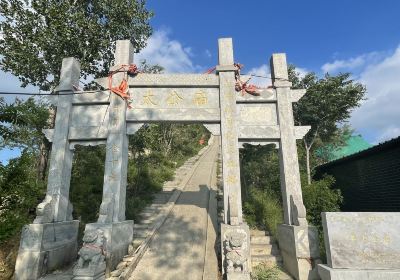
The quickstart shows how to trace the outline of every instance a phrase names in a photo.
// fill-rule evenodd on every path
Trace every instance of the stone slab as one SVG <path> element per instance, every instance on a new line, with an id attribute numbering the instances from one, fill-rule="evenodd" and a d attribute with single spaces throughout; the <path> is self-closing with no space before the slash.
<path id="1" fill-rule="evenodd" d="M 128 81 L 130 87 L 137 87 L 150 86 L 157 87 L 162 86 L 167 87 L 180 86 L 178 87 L 185 86 L 211 87 L 219 87 L 219 81 L 218 77 L 214 74 L 155 74 L 157 75 L 151 74 L 141 73 L 134 77 L 130 77 Z"/>
<path id="2" fill-rule="evenodd" d="M 278 226 L 278 238 L 279 246 L 283 259 L 285 269 L 296 279 L 301 280 L 305 279 L 309 280 L 314 279 L 318 279 L 317 264 L 320 263 L 319 255 L 318 236 L 317 228 L 310 226 L 295 226 L 283 224 Z"/>
<path id="3" fill-rule="evenodd" d="M 36 279 L 47 272 L 64 266 L 72 262 L 76 259 L 77 251 L 77 240 L 79 221 L 62 222 L 39 224 L 31 224 L 27 225 L 23 228 L 20 245 L 15 270 L 15 280 Z"/>
<path id="4" fill-rule="evenodd" d="M 334 269 L 324 265 L 319 264 L 318 267 L 318 272 L 322 280 L 396 280 L 400 279 L 400 269 L 394 270 L 374 270 L 376 269 L 371 270 L 341 269 Z"/>
<path id="5" fill-rule="evenodd" d="M 130 89 L 131 103 L 132 110 L 139 108 L 161 108 L 159 109 L 177 108 L 181 109 L 188 108 L 219 108 L 219 88 L 209 88 L 189 87 L 185 88 L 169 87 L 158 88 L 150 87 L 144 88 L 136 88 Z"/>
<path id="6" fill-rule="evenodd" d="M 157 122 L 161 121 L 168 122 L 191 122 L 214 123 L 218 123 L 220 120 L 220 110 L 218 109 L 197 108 L 179 109 L 153 109 L 149 108 L 147 109 L 143 109 L 127 110 L 126 114 L 126 118 L 127 122 Z"/>
<path id="7" fill-rule="evenodd" d="M 400 213 L 386 212 L 323 212 L 322 217 L 328 266 L 332 268 L 365 269 L 400 269 Z"/>

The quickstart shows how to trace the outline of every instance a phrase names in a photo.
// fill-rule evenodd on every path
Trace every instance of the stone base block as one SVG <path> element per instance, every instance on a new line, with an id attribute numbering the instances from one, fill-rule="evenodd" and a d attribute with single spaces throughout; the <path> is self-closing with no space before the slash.
<path id="1" fill-rule="evenodd" d="M 318 267 L 318 272 L 322 280 L 396 280 L 400 279 L 400 269 L 393 270 L 387 269 L 388 270 L 378 269 L 371 270 L 365 269 L 360 270 L 352 269 L 337 269 L 331 268 L 325 265 L 320 264 Z"/>
<path id="2" fill-rule="evenodd" d="M 28 280 L 36 279 L 50 271 L 60 268 L 67 265 L 76 260 L 77 254 L 77 240 L 79 221 L 70 221 L 39 224 L 30 224 L 23 227 L 19 250 L 15 268 L 15 279 L 19 280 L 30 279 Z"/>
<path id="3" fill-rule="evenodd" d="M 221 224 L 221 241 L 222 263 L 222 269 L 226 280 L 250 280 L 251 265 L 250 244 L 250 233 L 249 228 L 247 224 L 243 223 L 243 224 L 235 226 L 227 224 Z"/>
<path id="4" fill-rule="evenodd" d="M 85 230 L 93 230 L 98 229 L 102 230 L 106 241 L 105 251 L 106 255 L 106 276 L 109 276 L 110 272 L 114 270 L 123 257 L 128 254 L 128 245 L 132 242 L 133 236 L 133 221 L 132 220 L 128 221 L 109 223 L 95 223 L 87 224 Z"/>
<path id="5" fill-rule="evenodd" d="M 296 226 L 283 224 L 278 226 L 278 239 L 279 245 L 283 259 L 283 263 L 286 270 L 297 280 L 308 280 L 319 279 L 317 268 L 317 264 L 321 263 L 319 253 L 318 233 L 316 228 L 311 226 Z"/>

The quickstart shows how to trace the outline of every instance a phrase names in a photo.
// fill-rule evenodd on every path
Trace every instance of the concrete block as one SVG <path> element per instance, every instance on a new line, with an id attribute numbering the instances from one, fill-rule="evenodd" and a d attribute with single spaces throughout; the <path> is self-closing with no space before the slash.
<path id="1" fill-rule="evenodd" d="M 332 268 L 363 269 L 400 269 L 400 213 L 396 213 L 384 212 L 380 213 L 368 212 L 323 212 L 322 217 L 328 266 Z"/>
<path id="2" fill-rule="evenodd" d="M 318 233 L 315 227 L 309 226 L 295 226 L 283 224 L 278 226 L 278 239 L 279 245 L 283 259 L 283 263 L 286 270 L 297 280 L 304 280 L 319 279 L 317 271 L 317 264 L 320 263 L 318 240 Z"/>
<path id="3" fill-rule="evenodd" d="M 15 270 L 15 280 L 36 279 L 48 272 L 67 265 L 75 260 L 77 255 L 77 240 L 79 221 L 62 222 L 39 224 L 31 224 L 27 225 L 23 228 L 20 245 Z"/>
<path id="4" fill-rule="evenodd" d="M 396 280 L 400 279 L 400 269 L 389 269 L 385 270 L 379 269 L 337 269 L 331 268 L 325 265 L 320 264 L 318 267 L 318 271 L 320 276 L 322 280 L 382 280 Z"/>

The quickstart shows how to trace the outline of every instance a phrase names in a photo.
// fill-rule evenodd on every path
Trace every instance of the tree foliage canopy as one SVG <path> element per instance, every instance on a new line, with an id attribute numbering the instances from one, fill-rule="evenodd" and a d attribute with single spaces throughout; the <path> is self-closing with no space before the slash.
<path id="1" fill-rule="evenodd" d="M 25 100 L 16 99 L 14 103 L 8 104 L 5 102 L 3 98 L 0 98 L 0 148 L 5 148 L 3 147 L 28 149 L 32 151 L 37 149 L 43 137 L 42 129 L 46 127 L 49 114 L 47 104 L 41 101 L 36 101 L 32 98 Z"/>
<path id="2" fill-rule="evenodd" d="M 75 57 L 79 59 L 81 64 L 81 73 L 85 79 L 89 75 L 97 76 L 106 74 L 113 60 L 114 42 L 121 39 L 130 39 L 137 51 L 143 48 L 152 31 L 149 21 L 153 14 L 145 8 L 145 0 L 133 0 L 129 1 L 121 0 L 88 1 L 76 0 L 34 0 L 30 1 L 22 0 L 6 0 L 0 2 L 0 12 L 3 18 L 0 24 L 0 29 L 3 35 L 0 40 L 1 70 L 11 73 L 19 78 L 23 87 L 29 84 L 39 87 L 43 90 L 50 90 L 58 84 L 62 58 L 67 57 Z"/>

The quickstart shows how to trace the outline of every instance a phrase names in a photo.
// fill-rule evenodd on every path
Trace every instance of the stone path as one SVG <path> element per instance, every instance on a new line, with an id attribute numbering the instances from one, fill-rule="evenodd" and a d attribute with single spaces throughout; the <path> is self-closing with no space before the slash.
<path id="1" fill-rule="evenodd" d="M 219 146 L 218 141 L 215 141 L 199 160 L 197 167 L 180 195 L 165 221 L 156 233 L 139 263 L 131 276 L 130 280 L 149 280 L 218 279 L 218 262 L 214 247 L 215 246 L 217 229 L 216 200 L 215 201 L 216 191 L 215 181 L 216 173 L 216 163 Z M 213 207 L 209 210 L 210 202 Z M 212 217 L 209 216 L 209 212 L 213 213 Z"/>

